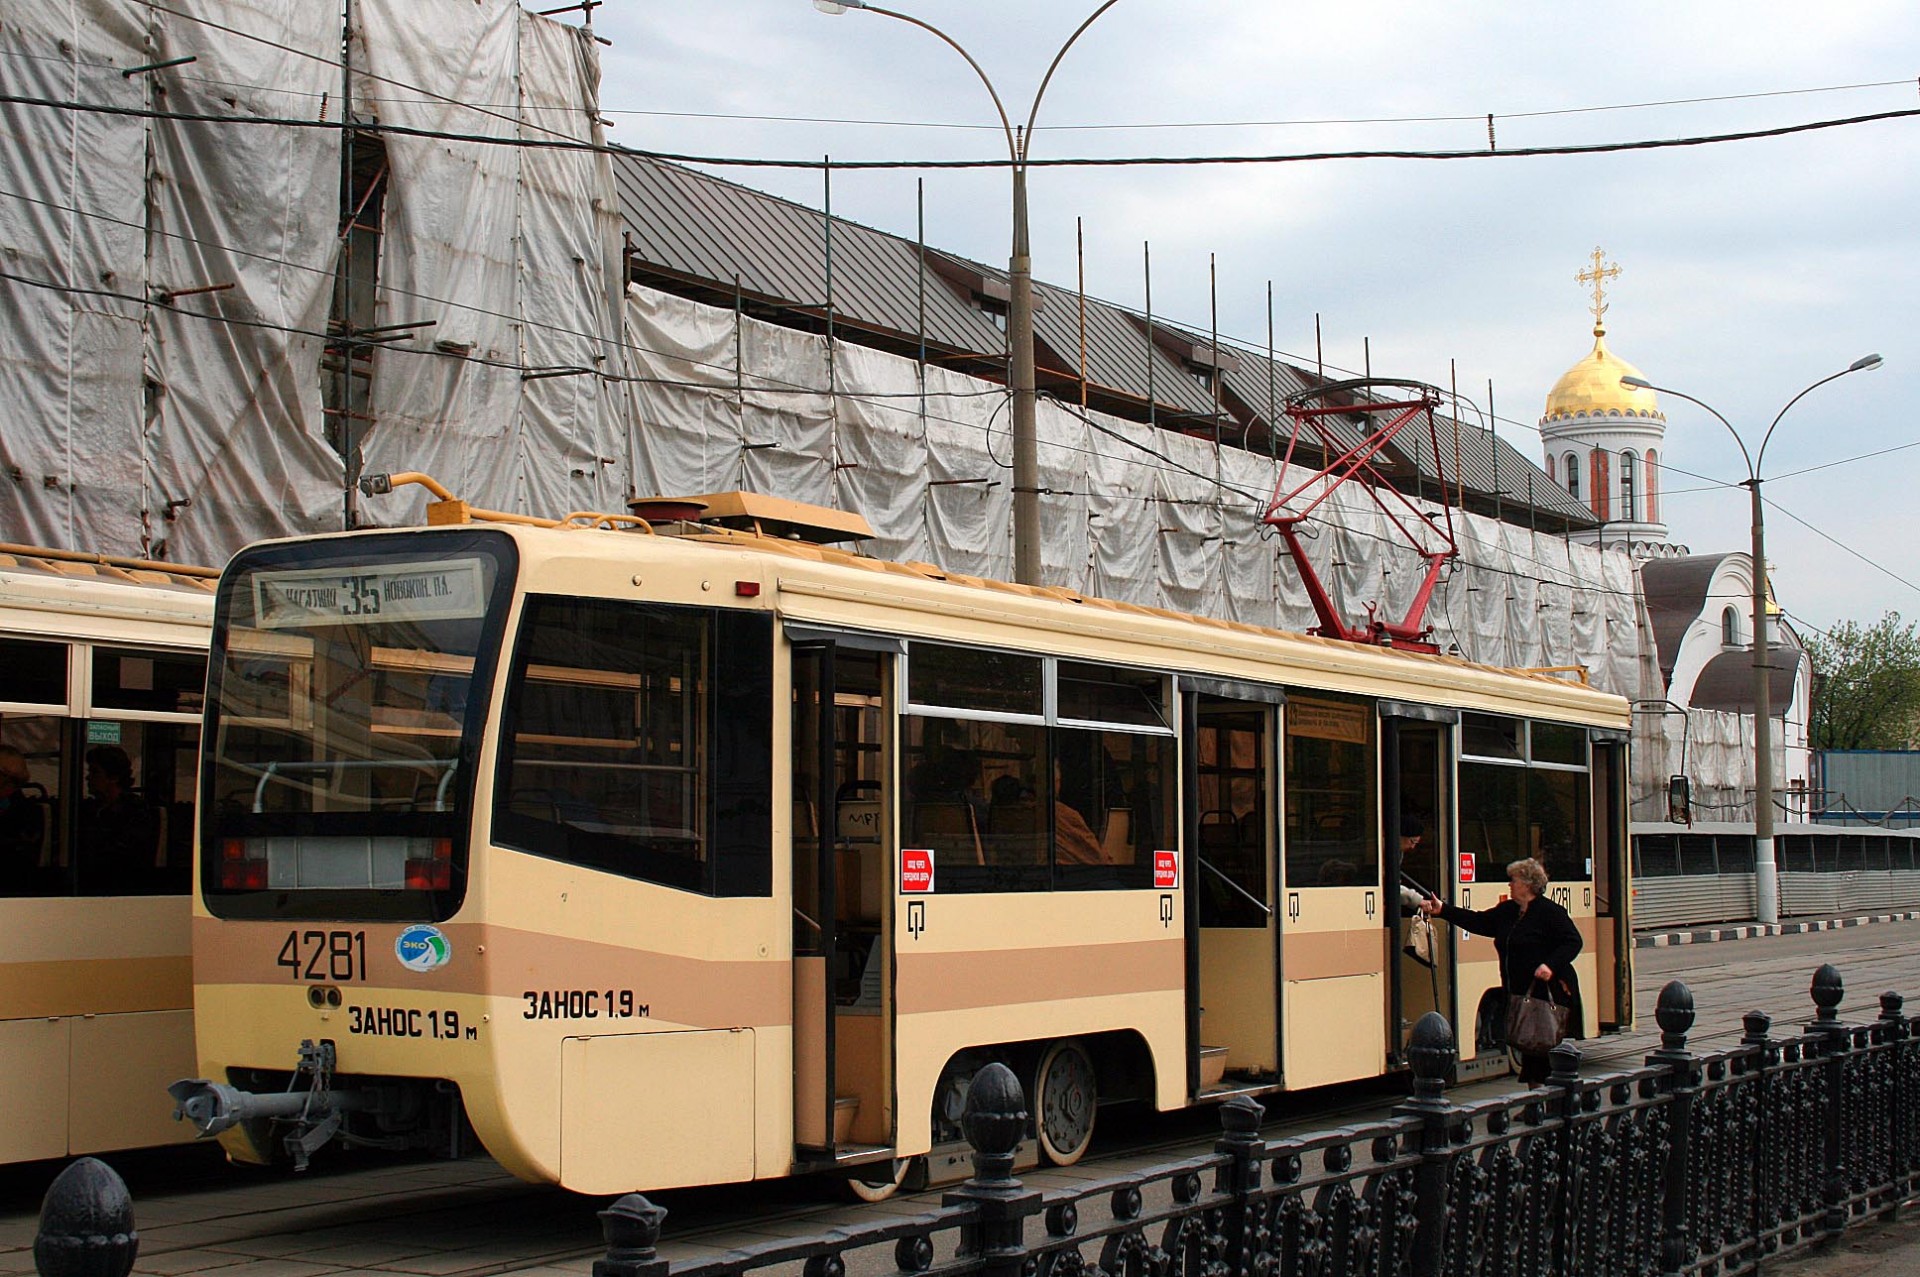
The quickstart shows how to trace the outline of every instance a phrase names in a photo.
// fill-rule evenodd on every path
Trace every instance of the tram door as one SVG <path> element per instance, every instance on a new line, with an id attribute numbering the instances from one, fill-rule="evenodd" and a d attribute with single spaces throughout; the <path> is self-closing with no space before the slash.
<path id="1" fill-rule="evenodd" d="M 1272 704 L 1189 691 L 1183 711 L 1187 773 L 1185 846 L 1189 849 L 1189 939 L 1192 967 L 1189 1003 L 1189 1037 L 1193 1062 L 1188 1091 L 1195 1097 L 1215 1088 L 1275 1082 L 1279 1077 L 1278 924 L 1273 902 L 1277 883 L 1272 848 L 1276 714 Z"/>
<path id="2" fill-rule="evenodd" d="M 1435 925 L 1422 938 L 1413 926 L 1413 913 L 1400 904 L 1399 887 L 1404 884 L 1426 894 L 1448 895 L 1452 834 L 1451 772 L 1452 712 L 1420 706 L 1381 704 L 1384 824 L 1387 868 L 1382 921 L 1387 941 L 1389 1051 L 1393 1063 L 1404 1064 L 1413 1025 L 1428 1011 L 1438 1011 L 1450 1021 L 1456 1020 L 1451 926 Z"/>
<path id="3" fill-rule="evenodd" d="M 1594 1013 L 1600 1028 L 1631 1027 L 1633 1012 L 1632 943 L 1629 918 L 1628 855 L 1626 780 L 1626 741 L 1595 739 L 1591 745 L 1593 834 L 1593 874 L 1596 970 Z"/>
<path id="4" fill-rule="evenodd" d="M 857 1156 L 893 1145 L 894 1101 L 887 917 L 890 811 L 887 746 L 889 654 L 826 642 L 796 642 L 793 648 L 792 828 L 795 1145 L 802 1163 Z"/>
<path id="5" fill-rule="evenodd" d="M 1284 1081 L 1290 1090 L 1380 1075 L 1386 1066 L 1388 998 L 1383 911 L 1394 897 L 1386 892 L 1379 795 L 1376 704 L 1365 699 L 1290 693 L 1284 709 L 1281 948 Z"/>

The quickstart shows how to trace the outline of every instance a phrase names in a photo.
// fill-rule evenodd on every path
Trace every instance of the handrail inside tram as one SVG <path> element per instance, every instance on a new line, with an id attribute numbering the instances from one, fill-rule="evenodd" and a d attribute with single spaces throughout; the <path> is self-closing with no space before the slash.
<path id="1" fill-rule="evenodd" d="M 1196 856 L 1198 863 L 1239 896 L 1259 910 L 1263 915 L 1271 917 L 1274 909 L 1248 892 L 1204 856 Z"/>
<path id="2" fill-rule="evenodd" d="M 427 769 L 442 768 L 446 770 L 436 789 L 435 810 L 445 810 L 445 793 L 459 762 L 458 758 L 446 759 L 396 759 L 269 762 L 262 771 L 256 787 L 252 810 L 256 814 L 264 814 L 264 792 L 268 783 L 278 777 L 300 772 L 324 773 L 333 771 L 366 770 L 393 767 Z"/>

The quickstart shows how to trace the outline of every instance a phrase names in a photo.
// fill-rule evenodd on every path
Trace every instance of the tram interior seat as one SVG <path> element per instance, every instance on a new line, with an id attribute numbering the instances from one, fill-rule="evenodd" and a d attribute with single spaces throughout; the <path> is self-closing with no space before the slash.
<path id="1" fill-rule="evenodd" d="M 997 865 L 1016 866 L 1033 866 L 1043 864 L 1046 856 L 1046 838 L 1039 821 L 1039 806 L 1031 796 L 996 801 L 989 807 L 985 862 Z"/>
<path id="2" fill-rule="evenodd" d="M 36 809 L 39 818 L 38 831 L 38 847 L 34 863 L 41 871 L 54 866 L 54 802 L 46 787 L 38 782 L 29 781 L 18 790 L 18 797 Z"/>
<path id="3" fill-rule="evenodd" d="M 1238 824 L 1230 811 L 1217 809 L 1202 813 L 1199 828 L 1199 841 L 1202 852 L 1218 852 L 1241 846 L 1241 834 Z"/>
<path id="4" fill-rule="evenodd" d="M 986 863 L 980 833 L 972 805 L 963 801 L 919 801 L 914 804 L 914 835 L 917 841 L 943 856 L 952 855 L 967 863 L 982 865 Z"/>
<path id="5" fill-rule="evenodd" d="M 1132 864 L 1135 858 L 1131 843 L 1132 835 L 1132 810 L 1125 807 L 1114 807 L 1108 809 L 1102 828 L 1102 852 L 1108 864 Z"/>
<path id="6" fill-rule="evenodd" d="M 1237 820 L 1239 846 L 1252 852 L 1257 855 L 1264 853 L 1267 841 L 1266 822 L 1263 811 L 1256 807 L 1241 816 Z"/>

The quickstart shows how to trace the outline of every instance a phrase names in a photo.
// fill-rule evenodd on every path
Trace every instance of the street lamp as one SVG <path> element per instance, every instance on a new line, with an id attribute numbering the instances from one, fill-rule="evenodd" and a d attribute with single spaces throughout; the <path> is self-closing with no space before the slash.
<path id="1" fill-rule="evenodd" d="M 1780 420 L 1801 399 L 1816 388 L 1850 373 L 1878 368 L 1883 363 L 1881 355 L 1871 354 L 1854 361 L 1847 368 L 1817 380 L 1790 399 L 1774 418 L 1763 435 L 1758 450 L 1750 452 L 1740 434 L 1721 413 L 1697 398 L 1654 384 L 1640 376 L 1622 376 L 1621 385 L 1650 390 L 1690 402 L 1712 414 L 1732 434 L 1746 462 L 1751 503 L 1752 605 L 1752 655 L 1755 726 L 1755 871 L 1758 921 L 1771 924 L 1779 919 L 1778 879 L 1774 843 L 1773 781 L 1771 761 L 1771 714 L 1766 617 L 1764 530 L 1761 469 L 1765 448 Z"/>
<path id="2" fill-rule="evenodd" d="M 1015 131 L 995 87 L 978 62 L 951 36 L 919 18 L 857 0 L 813 0 L 817 10 L 837 16 L 852 8 L 904 21 L 937 37 L 965 58 L 988 91 L 1001 122 L 1008 147 L 1013 186 L 1012 238 L 1009 273 L 1008 335 L 1011 362 L 1014 525 L 1014 574 L 1016 582 L 1034 585 L 1042 583 L 1031 276 L 1026 181 L 1028 150 L 1040 102 L 1059 63 L 1084 31 L 1119 0 L 1105 0 L 1078 27 L 1056 53 L 1036 91 L 1024 130 Z"/>

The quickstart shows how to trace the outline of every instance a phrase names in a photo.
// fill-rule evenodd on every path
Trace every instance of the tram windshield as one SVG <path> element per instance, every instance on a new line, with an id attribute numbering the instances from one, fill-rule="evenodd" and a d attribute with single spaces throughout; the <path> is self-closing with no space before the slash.
<path id="1" fill-rule="evenodd" d="M 209 691 L 202 882 L 211 909 L 227 916 L 320 917 L 350 909 L 356 916 L 443 917 L 456 907 L 464 889 L 467 818 L 478 736 L 515 556 L 510 540 L 498 533 L 465 531 L 332 540 L 248 551 L 232 564 L 220 586 Z"/>

